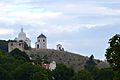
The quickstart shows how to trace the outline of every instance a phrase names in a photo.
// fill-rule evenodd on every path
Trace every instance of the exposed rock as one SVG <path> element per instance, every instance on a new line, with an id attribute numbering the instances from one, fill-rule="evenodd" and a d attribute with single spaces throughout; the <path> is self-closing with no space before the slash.
<path id="1" fill-rule="evenodd" d="M 26 53 L 30 55 L 33 54 L 41 56 L 47 56 L 48 57 L 48 61 L 51 61 L 49 62 L 54 61 L 58 63 L 62 63 L 68 66 L 69 67 L 70 67 L 77 71 L 77 70 L 84 69 L 84 66 L 86 62 L 89 58 L 81 55 L 69 52 L 65 51 L 60 51 L 52 49 L 33 49 L 25 51 L 28 52 Z M 96 60 L 95 60 L 97 64 L 99 63 L 101 62 L 99 62 Z M 99 67 L 99 65 L 96 66 Z"/>

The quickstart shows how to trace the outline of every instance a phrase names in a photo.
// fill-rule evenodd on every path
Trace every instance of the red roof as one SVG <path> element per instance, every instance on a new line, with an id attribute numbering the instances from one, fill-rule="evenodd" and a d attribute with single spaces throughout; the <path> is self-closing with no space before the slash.
<path id="1" fill-rule="evenodd" d="M 51 64 L 42 64 L 42 67 L 46 68 L 44 69 L 49 69 L 50 65 Z"/>

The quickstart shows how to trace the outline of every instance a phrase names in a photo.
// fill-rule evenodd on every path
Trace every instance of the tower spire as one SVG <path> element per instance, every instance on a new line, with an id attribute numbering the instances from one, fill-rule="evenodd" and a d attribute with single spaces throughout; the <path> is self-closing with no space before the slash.
<path id="1" fill-rule="evenodd" d="M 23 28 L 21 28 L 21 32 L 23 32 Z"/>

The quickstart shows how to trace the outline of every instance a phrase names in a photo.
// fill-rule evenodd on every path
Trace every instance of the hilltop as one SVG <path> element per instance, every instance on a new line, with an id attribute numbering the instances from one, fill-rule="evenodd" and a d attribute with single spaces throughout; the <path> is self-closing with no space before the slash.
<path id="1" fill-rule="evenodd" d="M 47 56 L 49 62 L 54 61 L 57 63 L 62 63 L 68 66 L 69 67 L 74 68 L 72 69 L 77 70 L 84 69 L 84 66 L 86 62 L 89 58 L 81 55 L 69 52 L 65 51 L 60 51 L 52 49 L 34 49 L 34 48 L 30 50 L 26 50 L 25 52 L 30 55 L 32 54 L 42 56 Z M 95 61 L 97 65 L 95 65 L 99 68 L 104 68 L 110 66 L 108 64 L 104 62 L 99 60 L 95 60 Z"/>
<path id="2" fill-rule="evenodd" d="M 79 54 L 71 53 L 73 52 L 61 51 L 53 49 L 42 49 L 32 48 L 28 50 L 25 50 L 25 51 L 28 55 L 35 54 L 33 55 L 46 56 L 47 57 L 49 62 L 54 61 L 57 63 L 62 63 L 68 66 L 69 67 L 74 68 L 72 69 L 76 70 L 84 69 L 84 66 L 87 60 L 89 60 L 89 57 L 84 56 Z M 8 51 L 7 48 L 8 50 L 8 46 L 7 45 L 9 41 L 1 40 L 0 43 L 0 49 L 6 52 Z M 103 68 L 108 67 L 108 64 L 102 61 L 98 60 L 95 59 L 95 63 L 98 65 L 95 65 L 99 68 Z"/>

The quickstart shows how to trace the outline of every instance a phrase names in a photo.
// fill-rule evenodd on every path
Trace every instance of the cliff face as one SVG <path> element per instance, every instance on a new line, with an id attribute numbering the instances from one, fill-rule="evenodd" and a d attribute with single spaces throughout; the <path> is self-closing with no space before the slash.
<path id="1" fill-rule="evenodd" d="M 32 50 L 27 50 L 26 53 L 30 55 L 30 54 L 34 54 L 42 56 L 47 56 L 48 57 L 48 61 L 51 61 L 49 62 L 54 61 L 58 63 L 62 63 L 68 66 L 69 67 L 71 67 L 77 71 L 78 70 L 83 69 L 86 62 L 89 58 L 84 56 L 72 53 L 64 51 L 60 51 L 51 49 L 30 49 Z M 96 63 L 99 64 L 100 63 L 98 60 L 98 63 L 96 59 Z"/>

